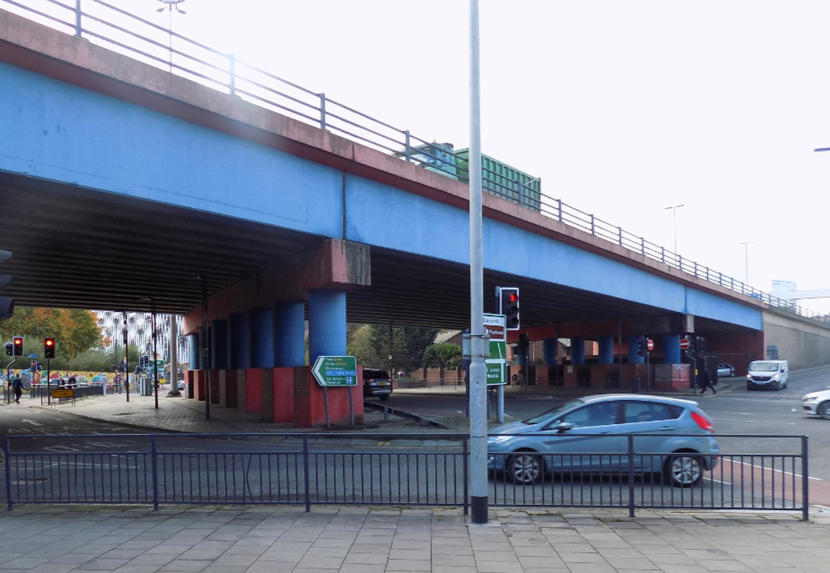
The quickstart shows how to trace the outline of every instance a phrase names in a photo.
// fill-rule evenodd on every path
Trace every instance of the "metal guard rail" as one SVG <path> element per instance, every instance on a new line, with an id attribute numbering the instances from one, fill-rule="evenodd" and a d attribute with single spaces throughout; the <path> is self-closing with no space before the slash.
<path id="1" fill-rule="evenodd" d="M 297 504 L 309 511 L 312 505 L 462 506 L 467 513 L 469 502 L 469 435 L 452 433 L 404 434 L 396 433 L 247 433 L 239 434 L 167 434 L 23 435 L 7 436 L 3 441 L 5 494 L 8 510 L 16 504 L 139 504 L 155 506 L 179 504 L 244 505 Z M 657 437 L 709 439 L 702 434 L 582 434 L 570 431 L 556 450 L 543 453 L 514 448 L 502 454 L 489 448 L 489 499 L 492 506 L 627 508 L 630 515 L 643 508 L 714 510 L 732 509 L 799 512 L 806 521 L 809 510 L 808 438 L 804 436 L 750 435 L 716 435 L 721 447 L 715 455 L 688 450 L 688 444 L 667 454 L 648 444 Z M 696 461 L 698 470 L 695 480 L 674 483 L 674 470 L 682 471 Z M 525 479 L 525 463 L 542 468 L 530 479 Z"/>
<path id="2" fill-rule="evenodd" d="M 467 180 L 467 171 L 458 164 L 466 161 L 445 147 L 430 142 L 327 97 L 236 59 L 233 54 L 226 54 L 174 32 L 102 0 L 75 0 L 70 4 L 57 0 L 30 0 L 28 5 L 16 0 L 0 0 L 18 10 L 9 10 L 59 30 L 68 32 L 159 68 L 166 68 L 203 85 L 219 90 L 272 110 L 289 114 L 301 121 L 332 132 L 453 178 Z M 804 308 L 793 302 L 776 297 L 681 256 L 557 199 L 532 192 L 522 180 L 509 181 L 502 175 L 483 168 L 483 186 L 485 191 L 530 209 L 691 275 L 824 325 L 830 321 L 830 317 Z M 59 15 L 34 8 L 33 4 L 56 7 Z M 139 29 L 140 33 L 113 22 L 113 16 Z M 173 39 L 185 46 L 173 48 Z"/>

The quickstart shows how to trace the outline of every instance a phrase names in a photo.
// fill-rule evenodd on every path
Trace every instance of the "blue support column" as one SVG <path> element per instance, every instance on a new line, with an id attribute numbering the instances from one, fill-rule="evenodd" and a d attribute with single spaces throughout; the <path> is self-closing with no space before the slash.
<path id="1" fill-rule="evenodd" d="M 585 365 L 585 339 L 582 337 L 571 337 L 571 364 L 576 365 Z"/>
<path id="2" fill-rule="evenodd" d="M 228 360 L 229 368 L 234 369 L 245 369 L 250 367 L 249 321 L 247 313 L 231 314 L 228 319 L 229 337 L 229 355 Z"/>
<path id="3" fill-rule="evenodd" d="M 190 361 L 190 370 L 197 370 L 201 368 L 201 353 L 199 341 L 199 333 L 195 333 L 187 335 Z"/>
<path id="4" fill-rule="evenodd" d="M 274 367 L 296 367 L 305 365 L 305 303 L 301 301 L 294 301 L 288 302 L 280 301 L 273 304 L 273 355 Z"/>
<path id="5" fill-rule="evenodd" d="M 680 345 L 681 334 L 665 334 L 664 339 L 663 361 L 667 364 L 678 364 L 682 363 Z"/>
<path id="6" fill-rule="evenodd" d="M 557 344 L 558 340 L 555 338 L 543 339 L 543 352 L 545 364 L 549 365 L 553 365 L 557 364 Z"/>
<path id="7" fill-rule="evenodd" d="M 211 324 L 209 335 L 210 336 L 211 360 L 210 369 L 216 369 L 220 370 L 228 368 L 228 342 L 229 338 L 228 333 L 228 320 L 214 320 Z"/>
<path id="8" fill-rule="evenodd" d="M 599 336 L 599 364 L 603 364 L 605 365 L 614 363 L 614 337 L 610 335 Z"/>
<path id="9" fill-rule="evenodd" d="M 253 309 L 249 311 L 249 335 L 250 344 L 251 368 L 270 368 L 274 367 L 274 338 L 273 315 L 272 309 Z"/>
<path id="10" fill-rule="evenodd" d="M 644 357 L 638 355 L 638 344 L 643 335 L 630 335 L 627 337 L 628 343 L 628 364 L 643 364 L 645 361 Z"/>
<path id="11" fill-rule="evenodd" d="M 313 364 L 318 356 L 340 356 L 346 354 L 346 292 L 322 290 L 309 292 L 309 363 Z"/>

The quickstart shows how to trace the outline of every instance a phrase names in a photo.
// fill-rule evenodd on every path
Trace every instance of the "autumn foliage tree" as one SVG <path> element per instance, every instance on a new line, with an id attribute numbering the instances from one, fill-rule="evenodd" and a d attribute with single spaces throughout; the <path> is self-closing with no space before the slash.
<path id="1" fill-rule="evenodd" d="M 60 356 L 71 358 L 95 347 L 100 343 L 101 333 L 93 313 L 88 310 L 17 307 L 11 319 L 0 323 L 0 336 L 4 342 L 15 336 L 23 336 L 25 340 L 24 354 L 42 355 L 44 338 L 51 336 L 56 339 L 57 352 Z"/>

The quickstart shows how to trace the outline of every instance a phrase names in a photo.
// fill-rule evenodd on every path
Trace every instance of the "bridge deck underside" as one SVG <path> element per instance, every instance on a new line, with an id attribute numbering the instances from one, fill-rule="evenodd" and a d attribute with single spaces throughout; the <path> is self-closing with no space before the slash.
<path id="1" fill-rule="evenodd" d="M 205 277 L 208 295 L 260 271 L 278 268 L 281 262 L 321 243 L 325 238 L 176 207 L 0 174 L 0 203 L 4 220 L 0 228 L 0 244 L 15 255 L 2 271 L 14 275 L 14 282 L 4 293 L 15 298 L 18 305 L 141 311 L 149 309 L 148 297 L 153 297 L 160 312 L 186 313 L 201 303 L 201 276 Z M 371 248 L 372 286 L 348 291 L 348 319 L 352 322 L 384 323 L 464 329 L 469 323 L 469 272 L 466 266 L 379 248 Z M 485 311 L 494 311 L 494 286 L 510 284 L 522 288 L 522 321 L 526 326 L 635 318 L 665 314 L 665 310 L 563 286 L 485 271 Z"/>

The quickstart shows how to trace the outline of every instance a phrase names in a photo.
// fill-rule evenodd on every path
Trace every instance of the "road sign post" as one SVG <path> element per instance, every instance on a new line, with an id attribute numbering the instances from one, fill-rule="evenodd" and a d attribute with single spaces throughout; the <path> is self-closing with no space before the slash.
<path id="1" fill-rule="evenodd" d="M 347 387 L 349 395 L 350 418 L 352 426 L 354 426 L 354 417 L 352 387 L 358 386 L 356 357 L 351 356 L 318 356 L 312 368 L 312 374 L 316 381 L 323 389 L 326 420 L 326 426 L 330 427 L 329 403 L 328 398 L 328 387 Z"/>
<path id="2" fill-rule="evenodd" d="M 498 423 L 504 423 L 504 387 L 507 381 L 506 370 L 506 319 L 504 315 L 484 313 L 483 318 L 485 335 L 489 338 L 489 358 L 485 358 L 486 376 L 486 383 L 488 387 L 497 386 L 497 419 Z"/>

